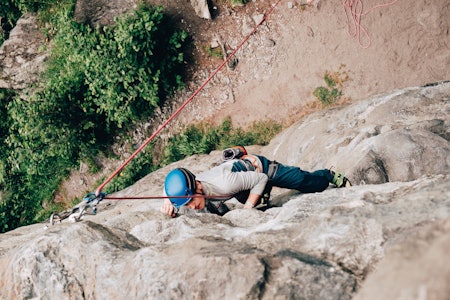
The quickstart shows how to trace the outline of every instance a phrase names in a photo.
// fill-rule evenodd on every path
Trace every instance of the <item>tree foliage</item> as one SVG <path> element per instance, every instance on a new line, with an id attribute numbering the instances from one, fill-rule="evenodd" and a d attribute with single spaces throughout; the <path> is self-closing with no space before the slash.
<path id="1" fill-rule="evenodd" d="M 213 126 L 208 123 L 202 123 L 190 126 L 184 131 L 170 138 L 164 150 L 163 156 L 161 160 L 164 165 L 172 162 L 177 161 L 194 154 L 208 153 L 214 150 L 221 149 L 237 145 L 252 145 L 254 144 L 265 145 L 282 129 L 282 125 L 274 121 L 255 122 L 251 124 L 246 128 L 234 127 L 229 116 L 219 126 Z"/>
<path id="2" fill-rule="evenodd" d="M 8 37 L 10 32 L 14 26 L 21 14 L 20 10 L 15 3 L 11 0 L 4 0 L 0 6 L 0 46 Z"/>
<path id="3" fill-rule="evenodd" d="M 2 0 L 0 7 L 0 46 L 9 36 L 9 34 L 22 14 L 29 12 L 51 12 L 53 7 L 61 5 L 61 2 L 68 2 L 73 3 L 73 0 L 44 0 L 46 1 L 38 0 Z"/>
<path id="4" fill-rule="evenodd" d="M 246 128 L 234 127 L 229 116 L 219 125 L 215 125 L 205 122 L 189 126 L 184 130 L 174 135 L 166 141 L 152 142 L 123 169 L 107 186 L 107 194 L 124 189 L 142 178 L 149 173 L 173 162 L 178 161 L 194 154 L 206 154 L 214 150 L 218 150 L 237 145 L 252 145 L 256 144 L 263 145 L 267 144 L 275 135 L 281 131 L 282 125 L 273 120 L 269 120 L 262 122 L 255 122 L 251 124 Z M 158 142 L 163 150 L 161 155 L 155 155 L 155 149 Z"/>
<path id="5" fill-rule="evenodd" d="M 35 221 L 42 204 L 51 200 L 61 181 L 79 161 L 95 156 L 99 150 L 105 149 L 112 141 L 111 137 L 119 133 L 120 128 L 124 128 L 150 116 L 164 98 L 182 85 L 183 52 L 187 37 L 186 33 L 176 28 L 160 7 L 140 6 L 133 14 L 115 19 L 114 26 L 94 29 L 87 25 L 75 23 L 71 17 L 73 7 L 69 5 L 60 10 L 52 18 L 56 31 L 51 43 L 51 53 L 48 65 L 36 90 L 25 97 L 15 97 L 2 104 L 3 113 L 8 116 L 8 124 L 0 128 L 8 128 L 4 142 L 7 155 L 2 158 L 4 185 L 4 192 L 0 204 L 0 230 L 4 231 Z"/>

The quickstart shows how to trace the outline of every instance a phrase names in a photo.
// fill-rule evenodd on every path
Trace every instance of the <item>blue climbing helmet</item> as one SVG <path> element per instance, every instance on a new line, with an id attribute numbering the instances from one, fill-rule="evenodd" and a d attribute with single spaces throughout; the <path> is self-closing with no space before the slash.
<path id="1" fill-rule="evenodd" d="M 172 203 L 177 209 L 186 204 L 192 199 L 192 197 L 196 190 L 196 186 L 195 175 L 188 170 L 183 168 L 178 168 L 169 172 L 165 180 L 164 186 L 164 190 L 166 194 L 169 198 Z M 177 198 L 170 198 L 171 195 Z M 180 196 L 189 196 L 185 198 Z"/>

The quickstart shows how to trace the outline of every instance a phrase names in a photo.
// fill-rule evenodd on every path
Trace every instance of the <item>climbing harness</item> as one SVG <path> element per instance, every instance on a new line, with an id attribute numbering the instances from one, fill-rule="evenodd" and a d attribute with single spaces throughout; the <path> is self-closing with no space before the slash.
<path id="1" fill-rule="evenodd" d="M 269 163 L 267 173 L 269 180 L 271 180 L 275 177 L 278 170 L 279 164 L 278 162 L 274 161 L 269 161 Z"/>
<path id="2" fill-rule="evenodd" d="M 201 85 L 164 123 L 160 125 L 154 133 L 142 143 L 142 144 L 135 152 L 131 154 L 129 158 L 118 168 L 96 189 L 95 193 L 90 193 L 84 197 L 82 201 L 71 209 L 58 214 L 58 213 L 52 214 L 50 218 L 50 224 L 54 224 L 60 222 L 66 218 L 73 222 L 80 221 L 85 214 L 96 214 L 97 210 L 97 206 L 103 199 L 114 200 L 148 199 L 160 199 L 169 198 L 168 196 L 133 197 L 111 197 L 102 192 L 102 189 L 116 176 L 165 128 L 200 92 L 225 65 L 234 57 L 236 53 L 247 41 L 251 37 L 274 10 L 281 1 L 282 0 L 277 0 L 254 28 L 242 41 Z M 212 197 L 217 198 L 230 198 L 230 196 L 208 196 L 208 198 Z M 177 198 L 172 196 L 170 198 Z M 186 198 L 186 196 L 182 196 L 181 197 Z"/>

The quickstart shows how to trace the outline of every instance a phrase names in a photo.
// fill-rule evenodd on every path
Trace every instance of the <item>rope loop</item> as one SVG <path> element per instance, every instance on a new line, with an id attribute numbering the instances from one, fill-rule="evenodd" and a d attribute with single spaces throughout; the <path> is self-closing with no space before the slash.
<path id="1" fill-rule="evenodd" d="M 365 49 L 371 46 L 371 39 L 367 28 L 363 26 L 361 20 L 363 16 L 365 16 L 376 9 L 386 7 L 394 4 L 399 0 L 393 0 L 389 2 L 376 5 L 365 11 L 363 0 L 342 0 L 343 7 L 346 17 L 348 34 L 352 37 L 358 40 L 360 47 Z M 366 39 L 366 42 L 362 41 Z"/>

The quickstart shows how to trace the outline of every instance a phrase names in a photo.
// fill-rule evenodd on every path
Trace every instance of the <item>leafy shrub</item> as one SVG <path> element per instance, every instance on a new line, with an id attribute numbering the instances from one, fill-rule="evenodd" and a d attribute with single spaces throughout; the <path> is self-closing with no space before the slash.
<path id="1" fill-rule="evenodd" d="M 223 54 L 221 48 L 219 47 L 213 48 L 210 46 L 206 46 L 205 49 L 208 56 L 211 57 L 218 58 L 222 59 L 223 58 Z"/>
<path id="2" fill-rule="evenodd" d="M 324 77 L 324 79 L 327 85 L 327 87 L 320 86 L 314 90 L 313 95 L 320 100 L 320 102 L 324 105 L 329 105 L 337 101 L 342 94 L 340 90 L 335 87 L 336 83 L 332 80 L 327 72 Z"/>
<path id="3" fill-rule="evenodd" d="M 267 144 L 275 135 L 281 131 L 282 126 L 274 121 L 255 122 L 246 129 L 236 128 L 233 126 L 230 116 L 223 121 L 221 125 L 214 126 L 206 122 L 195 125 L 191 125 L 185 130 L 175 135 L 164 144 L 164 149 L 161 157 L 154 157 L 155 142 L 147 146 L 142 153 L 139 153 L 107 186 L 106 192 L 110 193 L 121 190 L 131 185 L 149 173 L 169 164 L 195 154 L 205 154 L 215 150 L 237 145 L 252 145 L 256 144 L 263 145 Z"/>
<path id="4" fill-rule="evenodd" d="M 330 88 L 322 87 L 323 86 L 316 88 L 314 92 L 313 91 L 313 95 L 319 99 L 323 105 L 329 105 L 337 101 L 338 98 L 342 95 L 341 91 L 335 88 Z"/>
<path id="5" fill-rule="evenodd" d="M 154 144 L 150 143 L 147 147 L 132 160 L 118 175 L 114 177 L 110 183 L 106 187 L 105 192 L 109 194 L 114 192 L 119 191 L 131 185 L 148 174 L 154 171 L 158 168 L 158 164 L 154 165 L 153 162 L 153 152 Z"/>
<path id="6" fill-rule="evenodd" d="M 218 126 L 213 126 L 207 122 L 189 126 L 185 131 L 174 136 L 167 142 L 161 162 L 164 165 L 177 161 L 194 154 L 208 153 L 217 149 L 222 149 L 236 145 L 250 145 L 254 144 L 265 145 L 282 129 L 282 126 L 274 121 L 256 122 L 252 124 L 245 130 L 242 128 L 234 128 L 230 117 L 228 117 Z"/>
<path id="7" fill-rule="evenodd" d="M 8 110 L 7 108 L 9 104 L 15 96 L 14 91 L 5 89 L 0 89 L 0 190 L 4 190 L 3 189 L 5 183 L 7 159 L 8 147 L 6 141 L 8 134 L 10 125 L 10 119 L 8 114 Z"/>
<path id="8" fill-rule="evenodd" d="M 50 8 L 54 6 L 59 4 L 61 2 L 66 2 L 67 4 L 67 1 L 55 0 L 48 0 L 44 1 L 40 0 L 7 0 L 6 2 L 11 4 L 19 9 L 22 13 L 31 12 L 46 11 Z M 71 0 L 70 1 L 73 3 L 73 1 Z"/>
<path id="9" fill-rule="evenodd" d="M 244 5 L 250 1 L 251 0 L 228 0 L 229 3 L 233 6 L 240 6 Z"/>
<path id="10" fill-rule="evenodd" d="M 104 35 L 98 36 L 98 43 L 102 49 L 88 49 L 91 55 L 87 55 L 86 78 L 89 87 L 86 97 L 88 101 L 96 106 L 89 108 L 104 115 L 107 123 L 112 123 L 119 127 L 130 122 L 136 121 L 148 116 L 151 111 L 150 107 L 157 107 L 160 99 L 171 93 L 174 86 L 180 86 L 182 82 L 179 72 L 183 61 L 183 55 L 180 51 L 187 36 L 185 32 L 179 31 L 169 31 L 168 21 L 162 13 L 162 8 L 151 9 L 144 7 L 131 18 L 119 20 L 114 28 L 105 28 Z"/>
<path id="11" fill-rule="evenodd" d="M 10 32 L 22 14 L 29 12 L 41 12 L 41 16 L 45 19 L 51 18 L 52 12 L 54 7 L 64 5 L 68 3 L 73 4 L 75 0 L 48 0 L 44 1 L 40 0 L 39 1 L 31 0 L 33 1 L 25 0 L 2 0 L 2 4 L 0 6 L 0 45 L 8 38 Z"/>
<path id="12" fill-rule="evenodd" d="M 338 101 L 342 95 L 342 91 L 341 90 L 345 81 L 348 80 L 348 76 L 347 72 L 343 70 L 344 65 L 341 65 L 338 71 L 332 72 L 326 71 L 324 76 L 324 80 L 326 84 L 326 87 L 321 86 L 316 88 L 313 93 L 313 94 L 322 104 L 326 106 L 334 103 Z"/>
<path id="13" fill-rule="evenodd" d="M 8 150 L 5 169 L 5 189 L 10 192 L 2 199 L 0 207 L 0 230 L 4 231 L 39 220 L 35 216 L 43 217 L 41 203 L 51 199 L 59 184 L 80 159 L 88 159 L 107 147 L 112 142 L 111 137 L 119 133 L 119 129 L 147 118 L 166 96 L 182 86 L 183 52 L 187 37 L 186 33 L 175 28 L 170 19 L 164 15 L 161 7 L 140 6 L 133 15 L 117 18 L 114 26 L 94 29 L 86 25 L 73 22 L 71 17 L 73 6 L 63 6 L 52 18 L 56 30 L 52 43 L 52 49 L 48 65 L 37 91 L 24 99 L 17 97 L 10 101 L 7 108 L 10 121 L 7 140 Z"/>
<path id="14" fill-rule="evenodd" d="M 10 32 L 21 15 L 22 14 L 20 10 L 15 3 L 11 0 L 4 0 L 0 6 L 0 46 L 9 36 Z"/>

